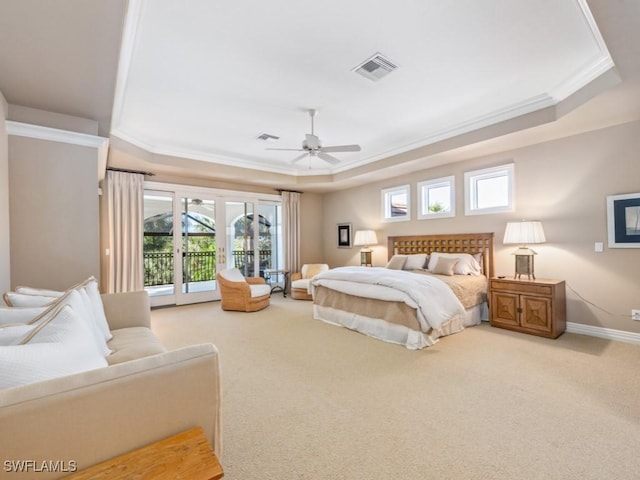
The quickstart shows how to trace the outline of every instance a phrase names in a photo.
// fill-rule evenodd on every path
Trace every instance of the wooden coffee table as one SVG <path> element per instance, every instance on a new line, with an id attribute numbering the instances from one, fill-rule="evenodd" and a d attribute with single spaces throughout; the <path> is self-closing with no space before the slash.
<path id="1" fill-rule="evenodd" d="M 81 471 L 76 472 L 63 478 L 75 480 L 119 480 L 135 478 L 141 480 L 165 480 L 180 478 L 192 480 L 216 480 L 224 477 L 224 472 L 201 427 L 196 427 L 160 441 L 106 461 Z"/>

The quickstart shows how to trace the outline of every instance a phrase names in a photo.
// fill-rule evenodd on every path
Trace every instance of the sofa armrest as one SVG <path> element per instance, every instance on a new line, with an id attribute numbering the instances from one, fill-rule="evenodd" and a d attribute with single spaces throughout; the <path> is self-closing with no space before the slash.
<path id="1" fill-rule="evenodd" d="M 266 284 L 266 280 L 264 278 L 260 277 L 245 277 L 246 282 L 251 285 L 264 284 Z"/>
<path id="2" fill-rule="evenodd" d="M 132 327 L 150 327 L 150 301 L 147 291 L 137 291 L 135 292 L 129 292 L 105 294 L 101 295 L 105 314 L 110 330 Z"/>
<path id="3" fill-rule="evenodd" d="M 0 423 L 2 430 L 0 437 L 0 459 L 3 463 L 28 459 L 37 463 L 60 461 L 66 466 L 75 465 L 80 470 L 196 426 L 202 427 L 215 452 L 221 455 L 220 420 L 220 384 L 218 351 L 212 344 L 191 346 L 100 369 L 36 383 L 0 390 Z M 61 477 L 61 472 L 41 472 L 36 476 L 42 480 Z M 11 473 L 11 479 L 33 478 L 33 471 Z"/>

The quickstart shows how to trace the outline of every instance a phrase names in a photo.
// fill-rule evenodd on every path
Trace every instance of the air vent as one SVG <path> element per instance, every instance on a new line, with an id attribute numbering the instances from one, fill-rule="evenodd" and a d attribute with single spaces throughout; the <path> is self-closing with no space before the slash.
<path id="1" fill-rule="evenodd" d="M 377 81 L 384 77 L 399 67 L 381 54 L 377 53 L 353 69 L 353 71 L 373 81 Z"/>
<path id="2" fill-rule="evenodd" d="M 268 142 L 272 142 L 278 140 L 280 137 L 266 133 L 262 133 L 256 137 L 256 139 Z"/>

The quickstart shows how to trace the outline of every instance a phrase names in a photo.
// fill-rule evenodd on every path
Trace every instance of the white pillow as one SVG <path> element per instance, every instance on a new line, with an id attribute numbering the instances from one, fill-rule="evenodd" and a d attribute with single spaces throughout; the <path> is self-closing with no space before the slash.
<path id="1" fill-rule="evenodd" d="M 427 254 L 408 254 L 402 270 L 421 270 L 425 269 L 425 264 L 427 261 Z"/>
<path id="2" fill-rule="evenodd" d="M 36 328 L 36 325 L 18 324 L 12 325 L 0 325 L 0 346 L 18 345 L 32 330 Z"/>
<path id="3" fill-rule="evenodd" d="M 69 291 L 57 301 L 57 304 L 70 306 L 76 313 L 80 319 L 84 321 L 88 326 L 95 344 L 104 356 L 109 356 L 112 352 L 107 345 L 107 341 L 104 336 L 92 309 L 91 302 L 85 289 L 83 288 L 77 288 Z"/>
<path id="4" fill-rule="evenodd" d="M 92 323 L 92 328 L 99 346 L 106 355 L 111 353 L 106 344 L 112 337 L 106 318 L 102 301 L 97 282 L 93 276 L 83 282 L 75 285 L 65 292 L 60 292 L 29 287 L 19 287 L 20 292 L 5 292 L 5 299 L 8 304 L 17 307 L 33 307 L 42 305 L 49 306 L 59 302 L 67 303 L 65 299 L 74 291 L 81 295 L 80 301 L 74 297 L 72 306 L 79 313 L 80 317 Z"/>
<path id="5" fill-rule="evenodd" d="M 28 335 L 23 344 L 6 346 L 0 349 L 0 389 L 44 380 L 107 366 L 107 361 L 91 340 L 92 335 L 86 322 L 80 319 L 70 306 L 61 306 L 53 311 L 51 316 L 37 325 Z"/>
<path id="6" fill-rule="evenodd" d="M 101 295 L 98 288 L 98 282 L 92 277 L 86 282 L 86 290 L 90 300 L 94 314 L 94 318 L 106 341 L 110 341 L 113 336 L 111 332 L 104 312 L 104 308 Z"/>
<path id="7" fill-rule="evenodd" d="M 59 297 L 56 297 L 14 292 L 6 292 L 3 296 L 7 305 L 13 307 L 40 307 L 49 305 Z"/>
<path id="8" fill-rule="evenodd" d="M 454 273 L 460 275 L 467 275 L 478 276 L 482 273 L 480 265 L 472 255 L 463 253 L 457 253 L 453 254 L 436 252 L 432 252 L 430 258 L 428 266 L 428 270 L 432 272 L 437 264 L 438 258 L 442 257 L 447 258 L 456 258 L 459 260 L 454 268 Z"/>
<path id="9" fill-rule="evenodd" d="M 48 296 L 53 297 L 58 297 L 62 296 L 65 292 L 63 291 L 59 291 L 29 287 L 25 286 L 19 286 L 15 288 L 15 292 L 20 293 L 32 295 Z"/>
<path id="10" fill-rule="evenodd" d="M 44 306 L 42 307 L 0 307 L 0 325 L 17 324 L 29 324 L 38 320 L 41 315 L 48 310 L 49 307 Z"/>

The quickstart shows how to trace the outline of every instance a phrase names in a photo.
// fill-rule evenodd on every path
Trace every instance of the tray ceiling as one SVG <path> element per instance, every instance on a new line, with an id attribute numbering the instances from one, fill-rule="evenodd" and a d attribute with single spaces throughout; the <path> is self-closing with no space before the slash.
<path id="1" fill-rule="evenodd" d="M 336 174 L 414 149 L 553 106 L 613 68 L 613 62 L 584 0 L 535 0 L 512 2 L 497 0 L 443 2 L 434 0 L 292 2 L 288 0 L 226 2 L 158 0 L 130 0 L 121 50 L 111 130 L 112 135 L 152 153 L 297 176 Z M 272 151 L 265 148 L 298 148 L 311 126 L 306 110 L 316 108 L 315 131 L 325 145 L 360 144 L 362 151 L 333 154 L 342 161 L 334 167 L 313 156 L 292 164 L 298 152 Z M 379 53 L 398 67 L 376 82 L 353 71 L 362 63 Z M 257 139 L 263 133 L 280 138 L 268 141 Z"/>

